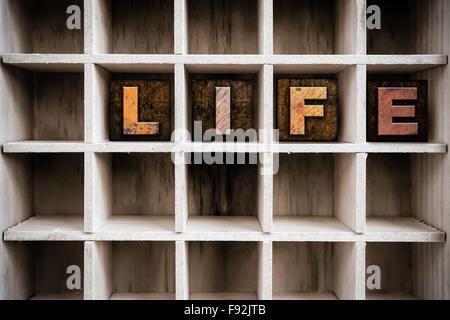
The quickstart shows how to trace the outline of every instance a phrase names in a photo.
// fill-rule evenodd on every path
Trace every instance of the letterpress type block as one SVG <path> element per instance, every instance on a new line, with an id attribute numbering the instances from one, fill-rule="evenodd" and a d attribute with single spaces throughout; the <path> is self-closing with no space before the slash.
<path id="1" fill-rule="evenodd" d="M 171 134 L 171 93 L 169 80 L 121 80 L 115 79 L 110 82 L 110 141 L 169 141 Z"/>
<path id="2" fill-rule="evenodd" d="M 427 85 L 426 81 L 405 80 L 405 81 L 372 81 L 368 81 L 367 97 L 367 141 L 427 141 Z"/>
<path id="3" fill-rule="evenodd" d="M 333 79 L 280 79 L 277 80 L 277 124 L 279 131 L 279 137 L 280 141 L 333 141 L 337 140 L 338 113 L 337 110 L 337 81 Z"/>

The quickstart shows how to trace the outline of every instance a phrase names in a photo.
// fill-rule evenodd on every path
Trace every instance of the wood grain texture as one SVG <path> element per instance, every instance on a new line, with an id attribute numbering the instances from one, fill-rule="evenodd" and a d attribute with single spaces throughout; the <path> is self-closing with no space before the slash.
<path id="1" fill-rule="evenodd" d="M 255 87 L 255 82 L 247 77 L 235 76 L 225 76 L 232 79 L 211 79 L 213 76 L 206 76 L 202 79 L 191 79 L 191 89 L 192 123 L 192 131 L 194 121 L 202 121 L 202 133 L 209 129 L 216 129 L 216 87 L 229 87 L 231 96 L 230 103 L 230 126 L 232 130 L 241 129 L 246 130 L 254 128 L 255 107 L 254 103 Z"/>
<path id="2" fill-rule="evenodd" d="M 39 154 L 34 156 L 33 162 L 34 166 L 34 214 L 77 214 L 82 215 L 84 211 L 84 177 L 83 154 Z"/>
<path id="3" fill-rule="evenodd" d="M 254 54 L 258 53 L 257 21 L 257 0 L 216 0 L 212 1 L 206 0 L 196 0 L 194 1 L 188 1 L 188 49 L 190 54 Z"/>
<path id="4" fill-rule="evenodd" d="M 32 26 L 31 30 L 33 42 L 31 53 L 84 53 L 84 30 L 83 25 L 84 21 L 83 14 L 84 11 L 83 0 L 60 0 L 56 1 L 52 0 L 33 0 L 22 2 L 27 2 L 31 6 L 32 22 Z M 71 5 L 78 5 L 81 10 L 81 29 L 69 30 L 66 25 L 66 21 L 69 16 L 65 10 Z"/>
<path id="5" fill-rule="evenodd" d="M 33 110 L 34 120 L 34 140 L 83 140 L 84 134 L 84 103 L 83 74 L 69 73 L 34 73 L 34 106 Z"/>
<path id="6" fill-rule="evenodd" d="M 408 135 L 413 136 L 418 134 L 418 123 L 408 123 L 394 122 L 393 118 L 406 118 L 415 116 L 415 107 L 413 106 L 402 105 L 402 106 L 393 105 L 394 101 L 403 100 L 417 100 L 417 88 L 398 88 L 386 87 L 384 88 L 378 88 L 378 135 L 398 135 L 396 136 Z"/>
<path id="7" fill-rule="evenodd" d="M 113 174 L 112 183 L 113 214 L 118 215 L 174 215 L 175 198 L 174 191 L 174 165 L 169 154 L 156 153 L 154 154 L 137 154 L 114 154 L 112 161 L 112 170 Z"/>
<path id="8" fill-rule="evenodd" d="M 417 45 L 418 35 L 421 27 L 417 22 L 422 13 L 416 10 L 416 4 L 424 0 L 398 0 L 394 1 L 386 0 L 367 0 L 367 6 L 376 5 L 380 7 L 381 13 L 381 29 L 367 30 L 367 54 L 419 54 L 431 52 L 420 51 Z"/>
<path id="9" fill-rule="evenodd" d="M 118 0 L 112 0 L 112 53 L 135 54 L 174 54 L 174 2 L 163 0 L 130 0 L 126 1 Z"/>
<path id="10" fill-rule="evenodd" d="M 274 36 L 273 38 L 274 54 L 333 54 L 335 50 L 334 36 L 335 22 L 335 0 L 274 0 L 273 5 L 273 28 Z"/>
<path id="11" fill-rule="evenodd" d="M 171 84 L 171 79 L 133 80 L 114 79 L 110 81 L 110 124 L 109 128 L 111 141 L 169 141 L 172 131 L 172 126 L 171 115 L 173 111 Z M 159 123 L 159 129 L 158 134 L 144 135 L 132 135 L 124 134 L 124 103 L 124 87 L 136 87 L 138 91 L 138 122 L 146 122 Z"/>
<path id="12" fill-rule="evenodd" d="M 427 84 L 427 80 L 369 80 L 367 90 L 367 141 L 428 141 L 428 129 Z M 400 89 L 415 88 L 417 89 L 416 95 L 406 96 L 399 96 L 399 91 L 386 91 L 386 88 L 396 88 Z M 400 106 L 414 106 L 414 117 L 404 117 L 411 114 L 403 114 Z M 411 134 L 415 132 L 415 125 L 412 124 L 417 124 L 418 128 L 417 134 Z M 379 120 L 381 116 L 383 120 L 380 126 Z M 407 98 L 412 98 L 417 95 L 417 99 L 404 99 Z M 382 98 L 384 99 L 380 100 L 380 94 L 384 93 Z M 391 122 L 395 125 L 389 124 L 391 116 Z M 383 135 L 378 134 L 382 130 Z M 394 134 L 386 134 L 391 131 Z M 389 109 L 389 105 L 394 106 Z M 404 98 L 401 100 L 396 100 L 400 98 Z M 388 102 L 394 99 L 392 103 Z"/>
<path id="13" fill-rule="evenodd" d="M 368 243 L 366 246 L 366 266 L 375 265 L 379 266 L 381 270 L 381 289 L 376 289 L 370 290 L 366 288 L 366 293 L 394 293 L 413 294 L 413 275 L 414 271 L 413 256 L 413 245 L 408 243 Z"/>
<path id="14" fill-rule="evenodd" d="M 257 212 L 257 165 L 241 165 L 233 164 L 223 165 L 191 164 L 188 169 L 188 209 L 189 215 L 245 216 L 256 216 Z"/>
<path id="15" fill-rule="evenodd" d="M 274 176 L 273 183 L 273 211 L 275 216 L 333 216 L 334 172 L 334 160 L 332 155 L 326 154 L 280 154 L 279 161 L 279 172 Z"/>
<path id="16" fill-rule="evenodd" d="M 70 275 L 66 273 L 67 267 L 71 265 L 76 265 L 80 267 L 82 276 L 81 283 L 83 289 L 83 270 L 84 266 L 83 261 L 83 242 L 57 242 L 45 241 L 43 242 L 34 243 L 34 252 L 33 256 L 35 265 L 35 294 L 48 293 L 83 293 L 82 289 L 68 290 L 66 283 L 67 279 Z"/>
<path id="17" fill-rule="evenodd" d="M 189 242 L 189 284 L 191 293 L 224 292 L 256 292 L 258 252 L 256 243 L 250 242 Z"/>
<path id="18" fill-rule="evenodd" d="M 113 293 L 175 293 L 175 247 L 174 242 L 113 242 Z"/>
<path id="19" fill-rule="evenodd" d="M 154 135 L 159 133 L 159 122 L 138 122 L 138 87 L 123 87 L 123 134 L 128 135 Z"/>
<path id="20" fill-rule="evenodd" d="M 450 216 L 448 212 L 450 205 L 450 164 L 449 153 L 441 155 L 433 155 L 419 154 L 412 157 L 412 179 L 413 184 L 412 195 L 413 216 L 424 219 L 429 223 L 449 234 L 450 230 Z M 414 277 L 417 295 L 421 299 L 450 299 L 450 242 L 446 240 L 444 244 L 414 246 L 416 270 Z M 416 35 L 415 48 L 415 53 L 431 53 L 450 54 L 450 1 L 444 0 L 420 1 L 416 0 L 410 3 L 415 12 L 417 19 L 413 20 L 418 31 Z M 450 110 L 449 106 L 450 96 L 450 68 L 448 64 L 431 70 L 415 74 L 410 78 L 419 79 L 427 79 L 429 84 L 428 90 L 429 141 L 450 141 L 450 130 L 448 130 L 448 124 L 450 120 Z"/>
<path id="21" fill-rule="evenodd" d="M 277 81 L 277 127 L 279 130 L 279 137 L 280 141 L 337 141 L 338 129 L 337 83 L 336 79 L 311 79 L 279 78 Z M 308 105 L 323 105 L 324 113 L 324 117 L 308 117 L 304 119 L 305 123 L 305 134 L 291 134 L 292 121 L 296 120 L 296 114 L 292 115 L 290 111 L 292 104 L 291 88 L 296 88 L 300 87 L 312 88 L 321 87 L 326 88 L 327 100 L 317 99 L 306 99 L 305 103 Z M 317 96 L 322 98 L 322 95 Z"/>
<path id="22" fill-rule="evenodd" d="M 327 87 L 312 87 L 308 88 L 304 87 L 290 87 L 290 135 L 305 135 L 305 117 L 324 117 L 324 105 L 310 105 L 306 104 L 305 100 L 326 100 L 327 94 L 326 95 Z"/>
<path id="23" fill-rule="evenodd" d="M 219 134 L 225 134 L 229 131 L 230 127 L 231 119 L 230 113 L 231 105 L 230 101 L 231 99 L 231 94 L 230 87 L 216 87 L 216 132 Z"/>
<path id="24" fill-rule="evenodd" d="M 405 154 L 394 155 L 378 154 L 372 154 L 367 157 L 367 175 L 366 208 L 368 216 L 388 216 L 407 217 L 412 216 L 411 207 L 411 192 L 412 188 L 411 173 L 411 160 L 409 155 Z"/>
<path id="25" fill-rule="evenodd" d="M 273 290 L 274 294 L 285 293 L 320 293 L 333 292 L 333 243 L 298 243 L 276 242 L 273 245 Z"/>

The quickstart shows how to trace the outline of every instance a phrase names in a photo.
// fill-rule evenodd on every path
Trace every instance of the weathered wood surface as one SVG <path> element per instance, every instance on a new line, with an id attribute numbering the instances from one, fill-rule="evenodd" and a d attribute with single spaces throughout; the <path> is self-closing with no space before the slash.
<path id="1" fill-rule="evenodd" d="M 121 54 L 174 54 L 174 1 L 160 0 L 128 0 L 126 1 L 111 1 L 111 37 L 112 53 Z"/>
<path id="2" fill-rule="evenodd" d="M 257 212 L 257 178 L 258 172 L 257 165 L 243 165 L 233 164 L 221 165 L 194 164 L 189 165 L 188 178 L 188 195 L 189 199 L 188 204 L 188 211 L 190 215 L 241 216 L 256 216 Z"/>
<path id="3" fill-rule="evenodd" d="M 231 96 L 230 87 L 216 87 L 216 132 L 219 134 L 226 134 L 230 127 L 231 120 L 230 113 L 230 104 Z"/>
<path id="4" fill-rule="evenodd" d="M 312 100 L 325 100 L 327 96 L 327 87 L 313 87 L 309 88 L 301 87 L 290 87 L 290 135 L 305 135 L 305 117 L 324 117 L 324 109 L 323 105 L 308 105 L 306 102 L 307 99 Z"/>
<path id="5" fill-rule="evenodd" d="M 337 80 L 333 79 L 310 79 L 280 78 L 277 82 L 277 127 L 279 130 L 279 137 L 280 141 L 336 141 L 338 136 L 338 117 L 337 94 Z M 298 112 L 291 113 L 294 102 L 300 103 L 301 99 L 306 106 L 314 105 L 323 106 L 323 116 L 320 115 L 317 108 L 310 109 L 316 112 L 308 113 L 302 113 L 304 117 L 298 117 Z M 308 88 L 305 92 L 308 96 L 291 95 L 291 88 Z M 317 93 L 311 92 L 311 88 L 326 88 L 326 100 L 323 90 L 313 89 Z M 304 126 L 304 133 L 302 134 L 301 126 Z M 294 131 L 291 130 L 294 123 Z M 301 124 L 303 119 L 304 125 Z"/>
<path id="6" fill-rule="evenodd" d="M 188 31 L 188 39 L 189 53 L 194 54 L 258 54 L 258 42 L 257 31 L 258 27 L 257 0 L 216 0 L 212 1 L 208 0 L 196 0 L 194 1 L 188 1 L 188 18 L 189 22 Z"/>
<path id="7" fill-rule="evenodd" d="M 123 87 L 123 134 L 128 135 L 154 135 L 158 134 L 159 130 L 159 122 L 139 122 L 138 117 L 138 87 Z"/>
<path id="8" fill-rule="evenodd" d="M 367 141 L 427 141 L 428 132 L 427 123 L 427 81 L 421 80 L 369 80 L 367 91 Z"/>
<path id="9" fill-rule="evenodd" d="M 257 286 L 258 252 L 256 243 L 248 242 L 223 242 L 208 241 L 204 242 L 189 242 L 189 275 L 190 293 L 221 292 L 256 292 Z"/>
<path id="10" fill-rule="evenodd" d="M 166 79 L 160 80 L 129 80 L 115 79 L 110 81 L 110 141 L 122 141 L 124 140 L 131 141 L 135 140 L 140 141 L 169 141 L 172 132 L 171 123 L 171 119 L 172 105 L 170 80 Z M 138 131 L 142 134 L 124 134 L 124 87 L 138 87 L 138 122 L 149 122 L 158 123 L 159 127 L 158 133 L 156 134 L 150 130 Z"/>
<path id="11" fill-rule="evenodd" d="M 274 35 L 273 40 L 274 54 L 335 54 L 335 48 L 338 44 L 335 45 L 335 31 L 336 25 L 335 20 L 338 21 L 340 17 L 335 16 L 335 6 L 338 7 L 333 0 L 304 0 L 300 1 L 284 0 L 277 0 L 273 5 L 273 29 Z"/>
<path id="12" fill-rule="evenodd" d="M 191 79 L 191 85 L 192 123 L 192 129 L 195 121 L 202 121 L 202 133 L 209 129 L 216 129 L 216 87 L 230 87 L 230 125 L 231 129 L 242 129 L 245 131 L 254 128 L 254 89 L 255 87 L 253 79 L 216 79 L 207 78 L 203 79 Z"/>

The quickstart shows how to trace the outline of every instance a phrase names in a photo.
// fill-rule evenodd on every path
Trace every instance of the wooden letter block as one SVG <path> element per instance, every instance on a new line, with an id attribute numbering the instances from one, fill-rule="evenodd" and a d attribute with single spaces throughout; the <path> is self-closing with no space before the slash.
<path id="1" fill-rule="evenodd" d="M 292 79 L 278 79 L 277 84 L 277 120 L 280 141 L 337 141 L 337 125 L 338 121 L 337 104 L 337 81 L 334 79 Z"/>
<path id="2" fill-rule="evenodd" d="M 170 141 L 171 131 L 171 119 L 170 112 L 172 104 L 170 90 L 170 80 L 121 80 L 115 79 L 110 82 L 110 141 Z"/>
<path id="3" fill-rule="evenodd" d="M 367 115 L 368 119 L 367 128 L 367 141 L 427 141 L 427 107 L 426 100 L 427 92 L 426 81 L 368 81 L 368 106 Z"/>
<path id="4" fill-rule="evenodd" d="M 253 128 L 254 108 L 253 102 L 254 98 L 254 77 L 233 75 L 227 76 L 199 75 L 190 81 L 191 86 L 192 124 L 196 121 L 202 121 L 202 134 L 209 129 L 215 129 L 218 134 L 227 134 L 228 129 L 236 130 L 241 129 L 245 131 Z"/>
<path id="5" fill-rule="evenodd" d="M 327 89 L 326 87 L 315 88 L 317 87 L 290 87 L 290 135 L 305 135 L 305 117 L 324 117 L 324 109 L 323 105 L 318 106 L 305 105 L 305 100 L 322 100 L 326 99 L 327 93 L 326 95 Z"/>
<path id="6" fill-rule="evenodd" d="M 153 135 L 159 132 L 159 122 L 138 122 L 138 87 L 124 87 L 123 90 L 123 128 L 123 134 L 128 135 Z"/>
<path id="7" fill-rule="evenodd" d="M 230 127 L 230 87 L 216 87 L 216 130 L 218 134 L 225 134 L 229 131 Z"/>

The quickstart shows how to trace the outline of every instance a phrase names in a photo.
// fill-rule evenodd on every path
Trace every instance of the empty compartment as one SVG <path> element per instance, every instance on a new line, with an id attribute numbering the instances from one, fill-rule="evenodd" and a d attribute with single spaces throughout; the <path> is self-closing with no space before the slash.
<path id="1" fill-rule="evenodd" d="M 309 242 L 299 243 L 273 242 L 273 299 L 277 299 L 300 300 L 304 299 L 313 300 L 332 300 L 336 299 L 333 289 L 334 266 L 333 263 L 333 243 L 319 243 Z"/>
<path id="2" fill-rule="evenodd" d="M 237 299 L 241 300 L 256 299 L 258 272 L 258 247 L 257 243 L 251 242 L 189 242 L 188 252 L 189 262 L 189 277 L 190 299 L 202 299 L 206 300 L 221 299 Z"/>
<path id="3" fill-rule="evenodd" d="M 367 212 L 367 217 L 411 217 L 423 219 L 429 218 L 429 214 L 426 209 L 421 207 L 426 206 L 427 197 L 426 188 L 430 186 L 437 177 L 430 178 L 426 172 L 427 168 L 441 166 L 445 160 L 443 155 L 437 154 L 369 154 L 367 158 L 367 190 L 366 194 Z"/>
<path id="4" fill-rule="evenodd" d="M 360 228 L 357 216 L 358 201 L 356 185 L 358 164 L 359 160 L 356 154 L 279 154 L 279 171 L 274 175 L 273 186 L 273 198 L 274 232 L 324 232 L 323 228 L 335 232 L 349 232 L 350 228 L 354 230 Z"/>
<path id="5" fill-rule="evenodd" d="M 112 242 L 112 259 L 105 262 L 105 268 L 112 267 L 112 294 L 110 299 L 120 299 L 167 300 L 175 298 L 175 249 L 174 242 Z"/>
<path id="6" fill-rule="evenodd" d="M 294 300 L 333 300 L 337 299 L 350 300 L 357 299 L 359 292 L 357 281 L 358 263 L 362 257 L 363 260 L 364 244 L 341 242 L 336 243 L 326 242 L 273 242 L 273 259 L 272 282 L 273 299 Z"/>
<path id="7" fill-rule="evenodd" d="M 192 54 L 258 54 L 258 31 L 257 0 L 217 0 L 213 1 L 207 0 L 188 0 L 188 51 Z"/>
<path id="8" fill-rule="evenodd" d="M 370 271 L 366 275 L 367 282 L 366 291 L 366 299 L 381 299 L 385 300 L 390 299 L 416 299 L 417 285 L 415 280 L 419 270 L 415 262 L 415 257 L 418 249 L 425 244 L 399 243 L 367 243 L 366 248 L 366 269 Z M 420 262 L 419 260 L 418 264 L 425 263 L 427 261 Z"/>
<path id="9" fill-rule="evenodd" d="M 82 154 L 37 154 L 33 156 L 34 182 L 34 192 L 33 196 L 34 204 L 34 213 L 37 215 L 78 215 L 81 219 L 83 215 L 84 199 L 84 167 Z"/>
<path id="10" fill-rule="evenodd" d="M 337 53 L 335 49 L 335 18 L 337 22 L 338 16 L 335 17 L 335 0 L 273 0 L 273 38 L 274 54 L 333 54 Z"/>
<path id="11" fill-rule="evenodd" d="M 256 155 L 241 154 L 246 160 L 246 164 L 236 164 L 237 159 L 241 155 L 215 153 L 216 158 L 223 156 L 225 162 L 228 155 L 235 158 L 235 164 L 215 164 L 210 165 L 206 163 L 195 164 L 196 157 L 209 157 L 209 153 L 199 154 L 192 154 L 192 164 L 188 164 L 188 210 L 189 216 L 188 229 L 192 231 L 238 231 L 260 232 L 260 227 L 257 216 L 258 212 L 258 164 L 249 164 L 250 158 L 257 159 Z"/>
<path id="12" fill-rule="evenodd" d="M 30 263 L 23 266 L 31 274 L 30 278 L 33 284 L 33 293 L 30 299 L 47 300 L 83 299 L 83 272 L 84 268 L 83 247 L 83 242 L 56 242 L 44 241 L 29 244 Z"/>
<path id="13" fill-rule="evenodd" d="M 105 20 L 112 23 L 106 24 L 109 28 L 104 27 L 106 34 L 104 34 L 107 40 L 108 45 L 106 53 L 127 54 L 174 54 L 174 1 L 158 0 L 113 0 L 109 1 L 103 0 L 101 7 L 105 8 L 102 13 Z"/>
<path id="14" fill-rule="evenodd" d="M 367 158 L 367 190 L 366 194 L 367 202 L 367 216 L 372 217 L 412 217 L 412 200 L 411 196 L 412 188 L 412 175 L 411 156 L 408 154 L 370 154 Z"/>
<path id="15" fill-rule="evenodd" d="M 380 28 L 367 29 L 367 54 L 438 54 L 445 53 L 435 49 L 440 46 L 432 45 L 430 39 L 439 39 L 444 36 L 442 28 L 435 22 L 442 18 L 442 13 L 447 10 L 445 1 L 413 0 L 399 0 L 395 1 L 383 0 L 367 0 L 367 7 L 369 8 L 374 5 L 380 9 L 381 21 Z M 372 16 L 372 12 L 366 16 Z"/>
<path id="16" fill-rule="evenodd" d="M 11 77 L 13 88 L 11 94 L 15 100 L 14 103 L 17 109 L 14 114 L 14 121 L 18 124 L 13 130 L 17 131 L 17 135 L 20 135 L 22 140 L 83 140 L 84 136 L 84 77 L 82 73 L 46 73 L 25 71 L 10 67 L 7 67 L 8 73 Z"/>
<path id="17" fill-rule="evenodd" d="M 280 216 L 303 217 L 305 216 L 314 217 L 333 217 L 334 213 L 334 159 L 333 154 L 279 154 L 279 170 L 274 177 L 274 216 Z"/>
<path id="18" fill-rule="evenodd" d="M 86 226 L 87 230 L 111 232 L 123 230 L 124 225 L 131 232 L 159 232 L 168 233 L 173 232 L 174 226 L 175 203 L 174 194 L 174 166 L 170 153 L 97 153 L 87 157 L 88 162 L 93 164 L 94 169 L 93 174 L 95 176 L 93 196 L 93 204 L 88 211 L 89 222 Z"/>
<path id="19" fill-rule="evenodd" d="M 3 32 L 8 35 L 11 42 L 14 42 L 11 52 L 16 53 L 84 53 L 84 13 L 83 0 L 29 0 L 25 1 L 7 0 L 4 3 L 4 17 L 8 23 L 9 28 Z M 77 6 L 77 9 L 73 9 L 73 6 Z"/>
<path id="20" fill-rule="evenodd" d="M 18 221 L 28 220 L 17 226 L 24 228 L 25 233 L 44 232 L 54 230 L 58 232 L 75 232 L 83 230 L 84 212 L 84 170 L 83 155 L 67 153 L 58 154 L 48 153 L 39 153 L 35 154 L 5 154 L 4 159 L 5 167 L 9 170 L 8 180 L 11 186 L 5 189 L 5 198 L 14 199 L 17 203 L 8 207 L 7 211 L 15 212 Z"/>
<path id="21" fill-rule="evenodd" d="M 171 155 L 163 153 L 147 153 L 143 154 L 137 153 L 114 153 L 112 156 L 112 214 L 115 215 L 132 215 L 173 216 L 175 203 L 174 196 L 174 165 L 171 159 Z"/>

